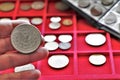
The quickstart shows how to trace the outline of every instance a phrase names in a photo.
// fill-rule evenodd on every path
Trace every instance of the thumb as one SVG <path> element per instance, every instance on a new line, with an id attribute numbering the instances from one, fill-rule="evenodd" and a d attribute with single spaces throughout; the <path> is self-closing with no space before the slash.
<path id="1" fill-rule="evenodd" d="M 36 70 L 26 70 L 28 71 L 17 72 L 15 73 L 3 74 L 0 75 L 0 80 L 37 80 L 40 76 L 41 72 L 40 74 L 40 71 Z"/>

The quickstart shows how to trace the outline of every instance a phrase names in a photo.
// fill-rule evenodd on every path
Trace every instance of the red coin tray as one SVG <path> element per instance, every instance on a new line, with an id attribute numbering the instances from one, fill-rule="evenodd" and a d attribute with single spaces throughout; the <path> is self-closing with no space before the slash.
<path id="1" fill-rule="evenodd" d="M 119 80 L 120 78 L 120 40 L 117 39 L 108 33 L 102 30 L 99 30 L 91 25 L 83 18 L 74 11 L 71 9 L 64 11 L 57 10 L 55 7 L 55 3 L 61 0 L 41 0 L 45 2 L 45 7 L 41 10 L 36 10 L 30 9 L 32 10 L 24 11 L 20 10 L 20 7 L 21 3 L 28 3 L 30 4 L 34 1 L 32 0 L 0 0 L 0 3 L 9 1 L 14 2 L 16 6 L 14 10 L 9 12 L 1 12 L 0 10 L 0 18 L 6 18 L 8 17 L 14 20 L 21 17 L 26 17 L 30 19 L 30 20 L 35 17 L 40 17 L 43 19 L 43 23 L 37 26 L 36 27 L 40 30 L 43 35 L 52 34 L 56 35 L 57 36 L 57 40 L 56 40 L 59 44 L 58 36 L 62 34 L 68 34 L 72 35 L 73 38 L 71 42 L 70 42 L 72 45 L 70 49 L 68 50 L 64 50 L 58 49 L 54 51 L 50 51 L 49 57 L 45 59 L 40 61 L 34 62 L 32 63 L 35 65 L 36 69 L 39 69 L 40 70 L 42 74 L 39 80 L 106 80 L 104 79 L 113 80 Z M 57 55 L 58 54 L 63 54 L 69 57 L 70 62 L 67 67 L 58 70 L 51 68 L 48 64 L 48 58 L 53 55 Z M 107 39 L 105 44 L 101 46 L 95 47 L 89 45 L 85 42 L 85 38 L 87 34 L 91 34 L 89 33 L 99 33 L 103 34 L 106 38 Z M 91 54 L 95 54 L 96 53 L 104 54 L 106 57 L 106 62 L 104 65 L 98 66 L 91 65 L 88 59 Z M 61 28 L 57 30 L 52 30 L 48 27 L 50 22 L 50 18 L 54 16 L 60 16 L 62 19 L 61 24 Z M 74 23 L 70 26 L 64 26 L 62 23 L 63 20 L 67 18 L 67 19 L 71 19 L 73 22 Z M 9 73 L 14 72 L 14 68 L 10 69 L 8 69 L 0 72 L 1 74 L 5 73 Z M 33 0 L 35 1 L 37 0 Z"/>

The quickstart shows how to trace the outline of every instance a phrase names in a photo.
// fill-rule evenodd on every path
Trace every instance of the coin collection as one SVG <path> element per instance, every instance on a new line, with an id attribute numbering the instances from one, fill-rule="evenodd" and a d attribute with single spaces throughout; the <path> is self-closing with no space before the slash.
<path id="1" fill-rule="evenodd" d="M 49 35 L 45 35 L 44 38 L 44 39 L 46 43 L 45 44 L 45 49 L 46 47 L 49 51 L 53 51 L 58 49 L 58 48 L 62 50 L 69 50 L 71 47 L 71 43 L 70 43 L 72 40 L 72 36 L 71 35 L 63 34 L 62 36 L 62 34 L 58 36 L 59 43 L 57 42 L 56 41 L 57 38 L 56 35 L 52 35 L 48 34 Z"/>
<path id="2" fill-rule="evenodd" d="M 57 30 L 63 25 L 67 27 L 67 26 L 71 26 L 73 24 L 72 19 L 66 19 L 68 18 L 64 19 L 63 20 L 61 23 L 62 18 L 60 17 L 51 17 L 50 19 L 49 28 L 53 30 Z M 61 26 L 61 24 L 62 24 L 62 25 Z"/>
<path id="3" fill-rule="evenodd" d="M 17 51 L 21 53 L 21 55 L 28 55 L 33 52 L 40 47 L 45 47 L 49 50 L 49 54 L 48 57 L 42 60 L 38 61 L 36 61 L 36 65 L 33 63 L 24 66 L 24 65 L 14 67 L 7 70 L 0 71 L 1 74 L 12 72 L 19 72 L 27 70 L 35 69 L 39 69 L 42 74 L 40 78 L 37 80 L 92 80 L 98 80 L 103 79 L 101 80 L 107 79 L 109 80 L 120 79 L 120 67 L 119 69 L 120 63 L 119 64 L 120 58 L 120 40 L 116 38 L 112 35 L 104 30 L 100 30 L 96 28 L 87 22 L 87 21 L 83 16 L 85 15 L 80 15 L 73 10 L 69 5 L 64 3 L 64 1 L 70 1 L 74 3 L 78 3 L 79 8 L 83 10 L 83 11 L 87 11 L 88 14 L 86 16 L 89 20 L 88 16 L 92 18 L 91 22 L 95 20 L 96 21 L 99 19 L 103 24 L 108 25 L 115 29 L 117 32 L 119 28 L 119 15 L 120 11 L 118 5 L 117 0 L 95 0 L 93 1 L 97 4 L 90 3 L 94 0 L 33 0 L 1 0 L 0 2 L 1 6 L 7 6 L 5 5 L 7 4 L 12 6 L 7 9 L 6 7 L 2 7 L 3 9 L 0 8 L 0 23 L 5 22 L 12 20 L 23 20 L 31 23 L 31 26 L 23 27 L 21 27 L 25 29 L 21 29 L 21 33 L 16 34 L 17 32 L 18 27 L 16 26 L 11 33 L 10 37 L 11 37 L 12 44 Z M 105 15 L 102 17 L 104 13 L 108 9 L 110 13 Z M 39 31 L 42 36 L 36 37 L 38 31 Z M 44 38 L 44 43 L 43 45 L 40 38 Z M 33 39 L 35 36 L 36 38 L 37 39 Z M 30 50 L 27 49 L 28 46 Z M 33 28 L 35 29 L 31 29 L 31 27 Z M 34 32 L 33 30 L 35 30 L 35 34 Z M 10 4 L 7 3 L 10 2 Z M 24 41 L 24 43 L 21 42 Z M 17 25 L 20 26 L 22 25 Z"/>
<path id="4" fill-rule="evenodd" d="M 119 26 L 120 28 L 119 24 L 120 24 L 119 20 L 120 16 L 119 18 L 120 14 L 119 13 L 120 1 L 118 0 L 63 0 L 67 3 L 80 14 L 85 17 L 88 21 L 96 27 L 98 28 L 106 31 L 113 35 L 119 39 L 120 39 L 120 31 Z"/>

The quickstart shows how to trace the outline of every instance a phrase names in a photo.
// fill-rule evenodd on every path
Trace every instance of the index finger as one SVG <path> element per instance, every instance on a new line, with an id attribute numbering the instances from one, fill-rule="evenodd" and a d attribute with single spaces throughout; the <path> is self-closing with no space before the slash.
<path id="1" fill-rule="evenodd" d="M 21 20 L 10 20 L 12 21 L 2 22 L 4 21 L 0 22 L 0 38 L 5 38 L 9 36 L 10 36 L 11 33 L 15 26 L 20 25 L 18 24 L 26 23 L 30 24 L 31 23 Z"/>

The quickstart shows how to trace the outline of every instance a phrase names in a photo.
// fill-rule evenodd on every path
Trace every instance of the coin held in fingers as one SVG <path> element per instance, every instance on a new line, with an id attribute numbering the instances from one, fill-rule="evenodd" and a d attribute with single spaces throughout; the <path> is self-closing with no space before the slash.
<path id="1" fill-rule="evenodd" d="M 42 42 L 42 38 L 40 33 L 38 29 L 34 26 L 30 24 L 21 24 L 17 26 L 16 26 L 12 32 L 11 35 L 11 41 L 12 45 L 15 49 L 21 53 L 28 54 L 34 52 L 37 48 L 38 50 L 38 48 Z"/>

